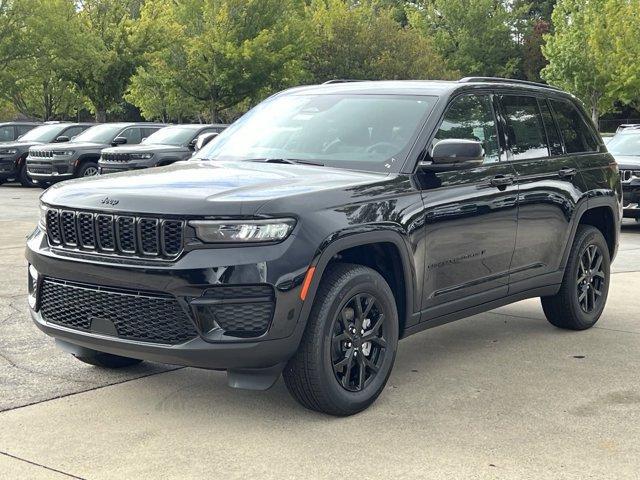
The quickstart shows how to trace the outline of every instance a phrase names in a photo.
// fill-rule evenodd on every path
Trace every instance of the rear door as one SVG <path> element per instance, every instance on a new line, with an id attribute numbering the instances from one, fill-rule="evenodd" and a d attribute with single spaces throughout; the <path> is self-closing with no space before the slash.
<path id="1" fill-rule="evenodd" d="M 518 202 L 518 225 L 515 250 L 511 267 L 509 294 L 515 293 L 546 284 L 555 283 L 556 278 L 550 280 L 546 275 L 556 275 L 559 270 L 565 246 L 569 238 L 572 217 L 582 189 L 575 159 L 566 153 L 558 127 L 547 99 L 542 96 L 515 93 L 500 95 L 500 103 L 506 126 L 509 160 L 516 172 L 519 187 Z"/>
<path id="2" fill-rule="evenodd" d="M 512 166 L 506 160 L 493 106 L 494 100 L 490 93 L 462 94 L 452 100 L 446 110 L 433 142 L 448 138 L 481 140 L 485 151 L 484 163 L 479 167 L 443 172 L 423 172 L 421 182 L 426 214 L 425 218 L 426 244 L 425 276 L 422 304 L 426 319 L 435 321 L 436 317 L 505 296 L 508 288 L 508 275 L 515 244 L 517 212 L 517 187 L 514 182 L 515 174 Z"/>

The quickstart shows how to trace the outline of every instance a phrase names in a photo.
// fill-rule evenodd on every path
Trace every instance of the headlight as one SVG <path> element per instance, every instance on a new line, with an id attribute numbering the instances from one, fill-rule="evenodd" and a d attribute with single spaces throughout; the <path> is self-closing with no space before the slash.
<path id="1" fill-rule="evenodd" d="M 632 172 L 632 179 L 640 179 L 640 170 L 635 170 L 633 171 Z"/>
<path id="2" fill-rule="evenodd" d="M 52 151 L 53 155 L 58 156 L 70 156 L 74 154 L 76 152 L 72 150 L 61 150 L 59 151 Z"/>
<path id="3" fill-rule="evenodd" d="M 5 154 L 12 155 L 17 153 L 19 151 L 16 149 L 2 149 L 1 151 L 0 149 L 0 154 Z"/>
<path id="4" fill-rule="evenodd" d="M 153 154 L 151 153 L 132 153 L 131 155 L 130 153 L 130 158 L 134 160 L 140 160 L 149 159 L 153 157 Z"/>
<path id="5" fill-rule="evenodd" d="M 290 218 L 284 219 L 255 220 L 243 221 L 211 221 L 207 220 L 197 221 L 190 221 L 189 224 L 196 229 L 196 234 L 199 239 L 206 243 L 238 243 L 277 242 L 282 241 L 288 237 L 295 225 L 295 220 Z"/>
<path id="6" fill-rule="evenodd" d="M 38 225 L 40 229 L 44 232 L 46 232 L 46 218 L 47 208 L 42 202 L 39 206 L 39 218 Z"/>

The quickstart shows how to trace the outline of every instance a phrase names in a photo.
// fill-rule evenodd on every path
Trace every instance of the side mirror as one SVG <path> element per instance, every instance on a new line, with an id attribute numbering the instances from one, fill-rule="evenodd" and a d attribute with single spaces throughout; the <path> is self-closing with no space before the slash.
<path id="1" fill-rule="evenodd" d="M 59 136 L 55 139 L 55 143 L 60 143 L 69 142 L 70 140 L 71 139 L 67 136 Z"/>
<path id="2" fill-rule="evenodd" d="M 217 132 L 210 132 L 199 135 L 196 140 L 195 138 L 195 143 L 193 147 L 194 151 L 198 151 L 200 150 L 218 136 L 220 134 Z"/>
<path id="3" fill-rule="evenodd" d="M 122 145 L 127 143 L 127 139 L 124 137 L 117 137 L 113 139 L 112 144 L 113 146 Z"/>
<path id="4" fill-rule="evenodd" d="M 480 166 L 483 162 L 485 153 L 481 142 L 473 140 L 461 139 L 444 139 L 435 144 L 431 153 L 432 162 L 421 162 L 420 166 L 422 169 L 436 172 L 465 169 Z"/>

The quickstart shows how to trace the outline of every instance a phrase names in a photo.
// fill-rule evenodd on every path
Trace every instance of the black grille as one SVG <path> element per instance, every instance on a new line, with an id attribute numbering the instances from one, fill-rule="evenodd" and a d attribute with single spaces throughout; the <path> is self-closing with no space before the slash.
<path id="1" fill-rule="evenodd" d="M 253 286 L 227 286 L 215 287 L 208 290 L 203 298 L 207 303 L 201 303 L 197 308 L 202 309 L 201 314 L 212 316 L 222 330 L 228 335 L 240 337 L 256 337 L 265 333 L 270 325 L 274 312 L 275 304 L 273 288 L 268 285 L 255 285 Z"/>
<path id="2" fill-rule="evenodd" d="M 40 302 L 42 315 L 47 322 L 78 330 L 115 336 L 133 340 L 173 345 L 183 343 L 196 337 L 197 333 L 190 319 L 174 297 L 162 294 L 106 288 L 97 286 L 77 284 L 63 281 L 45 278 L 42 284 Z"/>
<path id="3" fill-rule="evenodd" d="M 129 161 L 130 157 L 131 156 L 127 153 L 107 153 L 103 152 L 102 155 L 102 160 L 108 162 L 125 162 Z"/>
<path id="4" fill-rule="evenodd" d="M 50 243 L 55 246 L 113 254 L 131 256 L 135 255 L 147 258 L 174 259 L 183 251 L 185 221 L 179 220 L 114 215 L 81 211 L 49 209 L 46 214 L 47 231 Z"/>

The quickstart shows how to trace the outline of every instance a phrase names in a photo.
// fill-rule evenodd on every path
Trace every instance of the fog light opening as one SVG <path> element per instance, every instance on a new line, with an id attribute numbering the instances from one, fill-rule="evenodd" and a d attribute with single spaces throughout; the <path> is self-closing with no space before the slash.
<path id="1" fill-rule="evenodd" d="M 37 305 L 37 292 L 38 288 L 39 274 L 37 270 L 33 265 L 29 265 L 28 270 L 28 303 L 31 308 L 35 310 Z"/>

